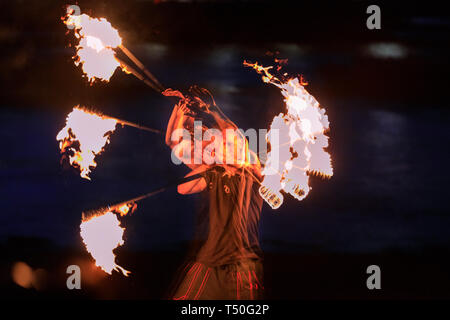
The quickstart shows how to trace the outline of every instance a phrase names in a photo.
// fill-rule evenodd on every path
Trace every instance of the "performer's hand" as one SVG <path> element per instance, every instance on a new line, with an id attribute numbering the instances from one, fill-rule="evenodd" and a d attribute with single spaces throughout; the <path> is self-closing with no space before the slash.
<path id="1" fill-rule="evenodd" d="M 206 113 L 210 113 L 210 106 L 208 104 L 204 103 L 199 103 L 198 106 L 200 109 L 202 111 Z"/>
<path id="2" fill-rule="evenodd" d="M 190 109 L 186 107 L 187 106 L 183 104 L 183 105 L 180 106 L 178 111 L 183 114 L 187 115 L 191 113 Z"/>
<path id="3" fill-rule="evenodd" d="M 172 133 L 176 130 L 180 128 L 183 128 L 185 120 L 186 121 L 187 120 L 186 113 L 188 110 L 184 104 L 180 103 L 177 103 L 173 109 L 168 125 L 167 124 L 166 135 L 165 140 L 167 145 L 172 148 L 175 144 L 171 139 Z"/>

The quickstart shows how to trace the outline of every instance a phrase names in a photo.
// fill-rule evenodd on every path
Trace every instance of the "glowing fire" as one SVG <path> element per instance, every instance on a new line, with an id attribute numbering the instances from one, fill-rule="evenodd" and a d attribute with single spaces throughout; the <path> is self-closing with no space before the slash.
<path id="1" fill-rule="evenodd" d="M 132 203 L 127 203 L 122 205 L 118 207 L 113 209 L 113 211 L 117 213 L 121 216 L 124 216 L 128 214 L 131 208 L 133 213 L 134 210 L 136 205 L 135 204 L 131 202 Z"/>
<path id="2" fill-rule="evenodd" d="M 299 200 L 303 200 L 308 194 L 311 189 L 309 185 L 309 175 L 316 175 L 329 178 L 334 174 L 329 153 L 323 149 L 328 146 L 328 138 L 325 134 L 329 128 L 329 121 L 324 109 L 320 107 L 316 99 L 305 90 L 302 79 L 295 78 L 285 81 L 281 81 L 270 73 L 271 67 L 263 67 L 257 64 L 244 62 L 244 65 L 252 67 L 259 73 L 263 75 L 263 81 L 274 85 L 280 89 L 286 104 L 286 113 L 281 113 L 273 118 L 267 138 L 271 148 L 262 172 L 264 179 L 259 191 L 262 197 L 275 209 L 281 206 L 283 201 L 282 190 L 290 194 Z M 277 135 L 271 133 L 276 130 Z"/>
<path id="3" fill-rule="evenodd" d="M 121 45 L 122 41 L 117 30 L 104 18 L 97 19 L 89 17 L 87 14 L 77 15 L 68 14 L 64 22 L 68 25 L 73 26 L 76 38 L 80 40 L 76 46 L 77 54 L 74 58 L 76 65 L 82 64 L 82 70 L 91 82 L 97 79 L 108 81 L 116 69 L 120 64 L 115 57 L 115 53 L 113 49 Z"/>
<path id="4" fill-rule="evenodd" d="M 96 262 L 94 263 L 107 273 L 111 274 L 113 270 L 120 271 L 127 277 L 130 272 L 115 263 L 115 258 L 114 249 L 124 244 L 123 235 L 125 228 L 121 227 L 120 223 L 115 214 L 110 211 L 107 211 L 83 220 L 80 226 L 81 231 L 80 233 L 87 250 Z"/>
<path id="5" fill-rule="evenodd" d="M 110 134 L 114 132 L 117 122 L 115 119 L 111 119 L 85 110 L 77 106 L 68 115 L 66 121 L 66 125 L 58 134 L 56 138 L 60 143 L 61 154 L 68 154 L 70 164 L 80 170 L 80 177 L 90 180 L 89 176 L 91 169 L 96 167 L 95 157 L 102 152 L 104 147 L 109 141 Z"/>

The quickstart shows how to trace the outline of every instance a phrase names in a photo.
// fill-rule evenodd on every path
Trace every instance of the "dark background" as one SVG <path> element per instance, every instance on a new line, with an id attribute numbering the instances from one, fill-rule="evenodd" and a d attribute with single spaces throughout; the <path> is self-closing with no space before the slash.
<path id="1" fill-rule="evenodd" d="M 310 195 L 301 203 L 287 196 L 281 209 L 273 212 L 266 204 L 261 217 L 261 241 L 265 254 L 266 297 L 276 299 L 413 299 L 449 298 L 450 208 L 448 193 L 449 119 L 448 91 L 450 19 L 442 2 L 378 2 L 382 13 L 382 30 L 366 29 L 366 2 L 260 1 L 159 2 L 145 1 L 79 1 L 82 12 L 106 18 L 119 30 L 124 42 L 166 86 L 184 90 L 194 83 L 209 89 L 226 114 L 242 128 L 268 128 L 271 119 L 285 107 L 278 89 L 265 85 L 254 71 L 242 66 L 243 59 L 272 65 L 274 57 L 289 59 L 285 71 L 292 75 L 302 74 L 309 83 L 307 88 L 326 109 L 331 123 L 330 146 L 335 175 L 328 182 L 312 177 Z M 79 237 L 80 212 L 124 200 L 150 191 L 187 172 L 186 168 L 170 163 L 170 152 L 159 136 L 127 127 L 117 129 L 88 181 L 80 178 L 76 171 L 61 164 L 56 134 L 64 125 L 66 116 L 75 105 L 82 104 L 116 117 L 164 129 L 173 105 L 133 77 L 117 71 L 109 83 L 89 85 L 71 61 L 75 51 L 68 46 L 72 37 L 59 19 L 65 12 L 65 1 L 3 1 L 0 8 L 1 153 L 0 164 L 0 291 L 2 296 L 17 298 L 163 298 L 183 258 L 192 235 L 197 196 L 179 196 L 174 189 L 142 202 L 135 214 L 124 219 L 126 244 L 117 251 L 119 264 L 133 272 L 129 279 L 117 274 L 109 277 L 95 268 Z M 12 282 L 11 267 L 21 260 L 34 269 L 43 269 L 46 276 L 39 290 L 21 288 Z M 65 286 L 66 266 L 77 263 L 82 268 L 82 290 L 68 291 Z M 382 291 L 369 291 L 366 287 L 366 268 L 372 264 L 380 265 L 382 273 Z"/>

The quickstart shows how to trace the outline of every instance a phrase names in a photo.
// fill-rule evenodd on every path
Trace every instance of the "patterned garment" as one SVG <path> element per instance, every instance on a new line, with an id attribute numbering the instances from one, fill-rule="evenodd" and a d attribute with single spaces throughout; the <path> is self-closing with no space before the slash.
<path id="1" fill-rule="evenodd" d="M 203 192 L 207 199 L 207 204 L 202 213 L 202 221 L 206 228 L 198 236 L 202 244 L 193 260 L 211 266 L 217 266 L 230 264 L 241 260 L 258 259 L 262 256 L 259 241 L 259 223 L 263 202 L 258 191 L 259 185 L 250 174 L 244 171 L 233 175 L 228 174 L 222 166 L 215 166 L 203 174 L 208 188 Z"/>
<path id="2" fill-rule="evenodd" d="M 175 300 L 255 300 L 263 298 L 262 269 L 262 263 L 258 260 L 243 260 L 235 263 L 219 266 L 207 266 L 198 262 L 187 265 L 184 272 L 186 273 L 173 298 Z"/>

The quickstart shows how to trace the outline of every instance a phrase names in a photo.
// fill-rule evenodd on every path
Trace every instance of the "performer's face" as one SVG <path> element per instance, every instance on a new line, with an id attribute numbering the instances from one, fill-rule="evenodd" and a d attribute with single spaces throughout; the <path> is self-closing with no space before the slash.
<path id="1" fill-rule="evenodd" d="M 186 115 L 185 124 L 185 128 L 191 132 L 192 134 L 194 131 L 194 126 L 195 118 L 190 115 Z M 202 127 L 202 132 L 204 131 Z M 200 128 L 195 128 L 198 129 Z"/>
<path id="2" fill-rule="evenodd" d="M 249 164 L 250 164 L 248 142 L 245 137 L 239 134 L 234 128 L 230 126 L 227 130 L 222 130 L 224 139 L 223 142 L 223 150 L 224 154 L 223 158 L 226 163 L 231 165 L 237 168 L 240 168 Z"/>

